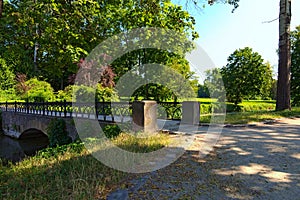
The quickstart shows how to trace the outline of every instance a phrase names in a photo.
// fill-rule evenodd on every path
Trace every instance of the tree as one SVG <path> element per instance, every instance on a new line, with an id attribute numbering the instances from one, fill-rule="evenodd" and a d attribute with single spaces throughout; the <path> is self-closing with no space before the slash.
<path id="1" fill-rule="evenodd" d="M 280 4 L 279 25 L 279 57 L 278 72 L 277 93 L 276 110 L 280 110 L 291 109 L 290 98 L 290 76 L 291 58 L 290 47 L 291 49 L 290 40 L 290 32 L 291 10 L 291 0 L 280 0 Z"/>
<path id="2" fill-rule="evenodd" d="M 204 86 L 209 89 L 208 90 L 211 98 L 218 98 L 218 99 L 222 97 L 222 93 L 221 89 L 220 84 L 222 84 L 222 76 L 221 71 L 219 68 L 215 68 L 210 70 L 205 71 L 206 77 L 206 78 L 204 81 Z"/>
<path id="3" fill-rule="evenodd" d="M 0 77 L 0 90 L 8 90 L 14 87 L 15 81 L 15 76 L 12 71 L 11 67 L 6 64 L 5 60 L 0 57 L 0 72 L 1 70 Z"/>
<path id="4" fill-rule="evenodd" d="M 2 18 L 3 6 L 4 3 L 3 0 L 0 0 L 0 20 Z"/>
<path id="5" fill-rule="evenodd" d="M 19 72 L 25 74 L 30 78 L 37 76 L 41 77 L 51 83 L 55 90 L 63 89 L 68 83 L 68 77 L 78 71 L 76 64 L 101 42 L 113 35 L 123 32 L 127 33 L 130 29 L 145 27 L 158 27 L 175 30 L 181 33 L 184 33 L 191 38 L 198 38 L 197 33 L 193 30 L 195 22 L 191 16 L 179 6 L 172 4 L 170 0 L 148 0 L 142 1 L 128 0 L 124 1 L 118 0 L 109 1 L 105 0 L 95 1 L 97 0 L 55 1 L 40 0 L 36 1 L 27 0 L 19 1 L 16 0 L 12 1 L 5 1 L 5 11 L 3 18 L 0 22 L 0 56 L 3 56 L 14 68 L 14 72 Z M 158 63 L 166 63 L 169 58 L 163 57 L 167 53 L 161 54 L 157 50 L 154 55 L 152 50 L 146 49 L 142 49 L 125 56 L 127 58 L 122 61 L 113 63 L 113 69 L 117 75 L 116 80 L 139 62 L 143 64 L 153 61 L 161 61 Z M 34 52 L 37 52 L 36 70 L 34 60 L 35 56 Z M 38 52 L 34 51 L 38 43 Z"/>
<path id="6" fill-rule="evenodd" d="M 292 56 L 291 63 L 291 94 L 292 104 L 298 106 L 300 105 L 300 26 L 297 26 L 295 30 L 291 32 L 291 58 Z"/>
<path id="7" fill-rule="evenodd" d="M 50 84 L 44 81 L 41 81 L 36 78 L 32 78 L 24 83 L 26 88 L 28 89 L 24 90 L 20 90 L 19 92 L 21 96 L 21 98 L 27 101 L 32 102 L 37 102 L 50 101 L 54 99 L 53 89 Z M 18 87 L 21 88 L 23 87 Z"/>
<path id="8" fill-rule="evenodd" d="M 221 69 L 221 73 L 223 78 L 224 84 L 226 91 L 227 100 L 234 103 L 236 105 L 241 102 L 243 98 L 249 98 L 254 97 L 258 95 L 264 95 L 265 91 L 270 91 L 272 86 L 272 73 L 271 68 L 269 64 L 264 64 L 264 61 L 261 56 L 257 52 L 253 52 L 251 48 L 247 47 L 245 48 L 237 50 L 228 57 L 228 62 L 226 66 Z"/>
<path id="9" fill-rule="evenodd" d="M 280 110 L 291 109 L 290 100 L 290 74 L 291 60 L 290 47 L 291 49 L 290 40 L 290 34 L 291 10 L 291 0 L 280 0 L 279 21 L 279 55 L 278 70 L 277 93 L 276 98 L 277 96 L 276 103 L 276 110 Z M 240 5 L 238 4 L 240 0 L 208 0 L 204 1 L 211 5 L 215 3 L 226 3 L 234 6 L 233 12 L 236 8 Z M 191 3 L 197 7 L 200 3 L 203 4 L 203 0 L 189 0 L 187 4 Z"/>

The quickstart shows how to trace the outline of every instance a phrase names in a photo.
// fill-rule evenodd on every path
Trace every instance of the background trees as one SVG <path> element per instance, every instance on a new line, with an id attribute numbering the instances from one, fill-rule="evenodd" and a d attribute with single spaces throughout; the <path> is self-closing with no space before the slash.
<path id="1" fill-rule="evenodd" d="M 291 9 L 291 0 L 280 0 L 279 3 L 280 7 L 279 12 L 279 51 L 278 74 L 277 88 L 276 101 L 276 110 L 280 110 L 291 109 L 290 100 L 290 77 L 291 59 L 290 48 L 291 50 L 290 37 L 290 30 L 291 14 L 292 16 Z M 201 0 L 189 0 L 186 4 L 191 3 L 197 7 L 199 4 L 203 4 L 204 1 L 211 5 L 215 3 L 226 3 L 234 6 L 233 12 L 239 5 L 240 0 L 209 0 L 205 1 Z"/>
<path id="2" fill-rule="evenodd" d="M 232 102 L 236 105 L 241 102 L 243 98 L 252 98 L 259 95 L 266 97 L 270 95 L 269 91 L 271 90 L 272 86 L 272 71 L 269 63 L 264 63 L 264 60 L 262 58 L 257 52 L 253 52 L 251 48 L 247 47 L 245 48 L 237 50 L 228 57 L 228 64 L 220 70 L 221 72 L 226 90 L 226 94 L 228 102 Z"/>
<path id="3" fill-rule="evenodd" d="M 26 74 L 28 79 L 35 77 L 49 82 L 55 91 L 61 90 L 70 84 L 67 79 L 78 71 L 77 63 L 83 58 L 94 48 L 100 43 L 111 36 L 120 33 L 125 33 L 134 28 L 149 27 L 158 27 L 175 30 L 189 38 L 197 38 L 198 34 L 194 30 L 195 21 L 190 15 L 179 6 L 175 5 L 169 0 L 150 0 L 142 1 L 128 0 L 124 1 L 118 0 L 110 1 L 102 0 L 98 1 L 92 0 L 82 0 L 70 1 L 64 0 L 58 1 L 38 0 L 40 1 L 22 0 L 4 1 L 4 10 L 2 19 L 0 21 L 0 55 L 12 68 L 14 74 L 19 73 Z M 149 63 L 157 63 L 171 66 L 189 80 L 193 77 L 189 68 L 188 64 L 182 56 L 175 55 L 169 52 L 151 49 L 140 49 L 123 56 L 110 65 L 116 75 L 115 81 L 134 66 Z M 149 97 L 150 89 L 146 86 L 144 96 Z M 162 88 L 155 86 L 155 89 Z"/>
<path id="4" fill-rule="evenodd" d="M 291 55 L 292 59 L 291 68 L 291 92 L 292 104 L 298 106 L 300 105 L 300 26 L 299 26 L 295 28 L 297 29 L 291 32 Z"/>

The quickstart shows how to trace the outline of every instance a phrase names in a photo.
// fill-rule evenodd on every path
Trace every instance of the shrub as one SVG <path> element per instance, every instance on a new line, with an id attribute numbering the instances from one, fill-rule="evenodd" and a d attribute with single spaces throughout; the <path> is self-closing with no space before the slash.
<path id="1" fill-rule="evenodd" d="M 57 98 L 62 100 L 71 101 L 74 93 L 75 97 L 74 99 L 77 101 L 84 102 L 90 102 L 95 101 L 96 98 L 98 102 L 99 101 L 117 101 L 118 97 L 117 92 L 113 89 L 115 88 L 108 87 L 104 87 L 100 84 L 97 84 L 97 85 L 96 89 L 86 86 L 81 86 L 75 85 L 66 87 L 64 91 L 59 91 Z"/>
<path id="2" fill-rule="evenodd" d="M 50 148 L 51 147 L 59 146 L 71 143 L 72 141 L 71 137 L 68 136 L 68 133 L 66 129 L 66 123 L 63 119 L 59 119 L 55 118 L 56 119 L 51 120 L 47 129 L 47 133 L 49 137 Z"/>
<path id="3" fill-rule="evenodd" d="M 53 89 L 50 84 L 45 81 L 40 81 L 36 78 L 33 78 L 25 82 L 25 83 L 28 87 L 29 88 L 22 96 L 24 100 L 27 100 L 31 102 L 35 102 L 50 101 L 54 99 Z"/>
<path id="4" fill-rule="evenodd" d="M 10 88 L 6 90 L 0 90 L 0 101 L 3 102 L 13 100 L 17 100 L 19 99 L 16 93 L 15 88 Z"/>
<path id="5" fill-rule="evenodd" d="M 210 104 L 200 104 L 200 114 L 210 114 L 212 111 L 212 105 Z"/>
<path id="6" fill-rule="evenodd" d="M 103 131 L 106 137 L 109 138 L 113 138 L 118 136 L 121 132 L 121 130 L 118 125 L 106 125 L 103 129 Z"/>
<path id="7" fill-rule="evenodd" d="M 100 84 L 97 85 L 96 93 L 96 97 L 98 101 L 116 101 L 118 100 L 118 96 L 116 90 L 115 92 L 114 88 L 108 87 L 104 87 Z"/>
<path id="8" fill-rule="evenodd" d="M 71 102 L 73 98 L 73 87 L 74 86 L 70 85 L 64 88 L 66 89 L 63 90 L 59 90 L 56 95 L 55 98 L 56 101 L 64 101 L 64 100 L 68 102 Z"/>

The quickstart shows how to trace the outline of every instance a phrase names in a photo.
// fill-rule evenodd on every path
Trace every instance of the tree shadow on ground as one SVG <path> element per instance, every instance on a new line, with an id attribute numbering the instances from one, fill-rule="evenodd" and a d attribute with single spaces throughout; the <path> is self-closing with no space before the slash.
<path id="1" fill-rule="evenodd" d="M 283 123 L 279 125 L 238 128 L 224 128 L 222 136 L 215 150 L 208 156 L 202 159 L 197 159 L 198 151 L 188 151 L 179 159 L 171 165 L 154 172 L 141 175 L 140 178 L 128 182 L 131 187 L 128 187 L 130 199 L 294 199 L 298 197 L 300 190 L 300 126 L 285 124 Z M 141 182 L 136 180 L 144 180 Z M 131 185 L 134 182 L 135 186 Z"/>

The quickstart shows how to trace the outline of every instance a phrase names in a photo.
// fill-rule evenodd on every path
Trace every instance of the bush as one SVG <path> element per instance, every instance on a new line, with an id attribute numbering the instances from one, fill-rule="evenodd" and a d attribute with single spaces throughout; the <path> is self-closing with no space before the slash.
<path id="1" fill-rule="evenodd" d="M 54 99 L 53 89 L 50 84 L 45 81 L 40 81 L 36 78 L 33 78 L 25 82 L 25 83 L 28 87 L 29 88 L 22 96 L 24 100 L 28 100 L 30 102 L 35 102 L 50 101 Z"/>
<path id="2" fill-rule="evenodd" d="M 108 87 L 104 87 L 100 84 L 97 85 L 96 93 L 96 97 L 98 101 L 116 101 L 118 100 L 118 96 L 116 90 L 115 92 L 114 88 Z"/>
<path id="3" fill-rule="evenodd" d="M 209 102 L 209 104 L 201 104 L 200 102 L 200 114 L 208 114 L 212 113 L 212 106 Z"/>
<path id="4" fill-rule="evenodd" d="M 49 137 L 50 148 L 51 147 L 59 146 L 71 143 L 72 141 L 71 137 L 68 136 L 68 133 L 66 129 L 66 123 L 63 119 L 59 119 L 55 118 L 56 119 L 51 120 L 47 129 L 47 133 Z"/>
<path id="5" fill-rule="evenodd" d="M 64 101 L 64 100 L 68 102 L 72 102 L 73 98 L 73 87 L 74 86 L 70 85 L 64 88 L 66 89 L 63 90 L 59 90 L 56 95 L 55 98 L 56 101 Z"/>
<path id="6" fill-rule="evenodd" d="M 36 156 L 36 157 L 45 158 L 56 157 L 60 155 L 63 155 L 65 152 L 78 153 L 78 154 L 82 152 L 85 148 L 83 143 L 79 141 L 76 141 L 76 142 L 69 144 L 59 146 L 51 147 L 45 149 L 39 150 Z"/>
<path id="7" fill-rule="evenodd" d="M 0 90 L 0 101 L 3 102 L 13 100 L 18 100 L 19 98 L 16 93 L 15 89 L 13 88 L 9 88 L 11 89 L 4 90 Z"/>
<path id="8" fill-rule="evenodd" d="M 106 137 L 108 138 L 112 138 L 117 137 L 121 132 L 121 128 L 120 130 L 119 126 L 115 125 L 106 125 L 103 129 L 103 131 Z"/>

